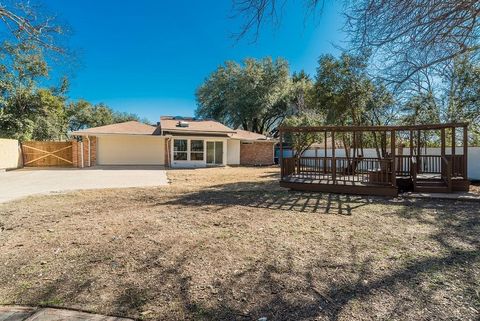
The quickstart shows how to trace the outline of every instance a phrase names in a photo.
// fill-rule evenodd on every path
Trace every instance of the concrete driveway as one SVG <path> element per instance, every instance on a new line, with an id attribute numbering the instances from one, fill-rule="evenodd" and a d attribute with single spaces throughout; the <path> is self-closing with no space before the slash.
<path id="1" fill-rule="evenodd" d="M 0 172 L 0 203 L 9 201 L 31 195 L 87 189 L 117 188 L 159 186 L 168 184 L 166 172 L 162 166 L 98 166 L 87 169 L 67 169 L 55 168 L 49 169 L 45 168 L 26 168 L 12 171 Z"/>

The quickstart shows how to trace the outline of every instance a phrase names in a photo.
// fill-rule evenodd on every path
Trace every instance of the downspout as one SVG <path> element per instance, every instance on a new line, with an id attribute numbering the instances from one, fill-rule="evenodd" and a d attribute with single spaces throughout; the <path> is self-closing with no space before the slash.
<path id="1" fill-rule="evenodd" d="M 171 167 L 170 158 L 171 160 L 170 149 L 171 149 L 170 146 L 171 137 L 167 137 L 166 140 L 167 138 L 167 146 L 164 148 L 167 148 L 167 161 L 168 167 Z"/>

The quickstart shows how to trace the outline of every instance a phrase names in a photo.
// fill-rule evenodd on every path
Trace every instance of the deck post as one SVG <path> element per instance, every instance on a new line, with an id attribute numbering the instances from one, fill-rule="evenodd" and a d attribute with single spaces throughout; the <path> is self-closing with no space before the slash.
<path id="1" fill-rule="evenodd" d="M 446 141 L 445 128 L 442 128 L 441 131 L 441 155 L 442 159 L 445 157 L 446 153 Z M 446 174 L 446 169 L 443 168 L 443 159 L 441 163 L 442 164 L 441 168 L 441 172 L 442 176 Z"/>
<path id="2" fill-rule="evenodd" d="M 413 171 L 412 165 L 414 165 L 413 162 L 414 143 L 413 132 L 411 129 L 409 132 L 410 136 L 409 139 L 410 143 L 409 150 L 409 165 L 410 177 L 412 177 Z"/>
<path id="3" fill-rule="evenodd" d="M 419 130 L 417 130 L 417 173 L 419 173 L 421 168 L 420 160 L 421 148 L 421 131 Z"/>
<path id="4" fill-rule="evenodd" d="M 451 130 L 451 159 L 452 175 L 454 175 L 456 171 L 456 168 L 458 168 L 457 161 L 455 156 L 456 152 L 456 127 L 452 127 Z"/>
<path id="5" fill-rule="evenodd" d="M 414 131 L 410 130 L 410 144 L 409 148 L 410 146 L 409 150 L 410 158 L 414 157 L 413 156 L 413 143 L 414 145 L 413 136 L 413 132 Z"/>
<path id="6" fill-rule="evenodd" d="M 326 174 L 327 162 L 327 131 L 324 131 L 324 152 L 323 169 L 323 174 Z"/>
<path id="7" fill-rule="evenodd" d="M 357 151 L 356 146 L 357 148 L 356 139 L 356 131 L 353 131 L 353 140 L 352 138 L 353 142 L 353 148 L 354 146 L 353 153 L 353 159 L 355 159 L 357 154 Z"/>
<path id="8" fill-rule="evenodd" d="M 467 126 L 463 126 L 463 155 L 464 169 L 464 173 L 463 177 L 464 179 L 468 179 L 468 167 L 467 169 L 468 163 L 468 139 Z"/>
<path id="9" fill-rule="evenodd" d="M 456 152 L 456 129 L 457 128 L 453 127 L 450 129 L 452 130 L 451 145 L 451 152 L 452 156 L 454 156 Z"/>
<path id="10" fill-rule="evenodd" d="M 283 180 L 284 169 L 283 162 L 283 133 L 281 129 L 279 131 L 279 145 L 280 143 L 279 152 L 279 163 L 281 171 L 281 178 L 279 179 Z"/>
<path id="11" fill-rule="evenodd" d="M 392 158 L 391 165 L 391 182 L 392 186 L 396 187 L 396 162 L 396 132 L 397 131 L 393 130 L 391 132 L 391 160 Z"/>
<path id="12" fill-rule="evenodd" d="M 334 185 L 336 182 L 336 167 L 335 150 L 335 132 L 333 131 L 331 132 L 332 148 L 332 178 Z"/>
<path id="13" fill-rule="evenodd" d="M 441 131 L 441 156 L 444 157 L 446 153 L 446 145 L 445 128 L 442 128 Z"/>

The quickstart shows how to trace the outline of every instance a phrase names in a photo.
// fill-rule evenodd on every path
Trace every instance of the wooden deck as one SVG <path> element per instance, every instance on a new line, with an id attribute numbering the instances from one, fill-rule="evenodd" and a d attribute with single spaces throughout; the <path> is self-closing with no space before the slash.
<path id="1" fill-rule="evenodd" d="M 354 175 L 337 175 L 334 181 L 333 176 L 329 174 L 307 173 L 302 173 L 300 174 L 294 174 L 284 177 L 281 181 L 293 183 L 314 184 L 332 184 L 348 186 L 376 186 L 383 185 L 387 186 L 390 184 L 386 183 L 382 184 L 378 183 L 371 183 L 366 180 L 361 180 L 358 176 Z"/>
<path id="2" fill-rule="evenodd" d="M 360 182 L 345 181 L 334 184 L 332 180 L 319 180 L 304 178 L 288 177 L 280 180 L 280 186 L 294 190 L 323 192 L 332 193 L 340 193 L 364 195 L 392 196 L 394 197 L 398 195 L 398 188 L 391 186 L 384 186 Z"/>
<path id="3" fill-rule="evenodd" d="M 332 126 L 310 127 L 280 127 L 280 141 L 281 186 L 299 190 L 392 196 L 397 195 L 399 190 L 406 190 L 436 192 L 451 192 L 455 190 L 468 190 L 467 166 L 468 136 L 466 122 L 457 124 L 440 124 L 397 126 Z M 323 156 L 306 157 L 301 143 L 298 153 L 292 157 L 283 158 L 283 134 L 291 136 L 306 140 L 319 139 L 324 145 Z M 424 133 L 435 131 L 440 143 L 440 155 L 426 155 L 427 145 Z M 377 157 L 364 157 L 363 152 L 363 139 L 365 132 L 374 134 L 373 139 L 367 144 L 376 144 Z M 462 151 L 459 155 L 456 150 L 458 133 L 457 129 L 462 130 Z M 345 156 L 336 156 L 337 142 L 336 135 L 341 138 L 342 146 Z M 408 141 L 408 154 L 403 150 Z M 448 134 L 450 147 L 446 146 Z M 403 142 L 396 143 L 399 136 Z M 307 137 L 306 133 L 315 134 Z M 326 146 L 331 141 L 330 148 Z"/>
<path id="4" fill-rule="evenodd" d="M 393 186 L 386 183 L 382 184 L 363 181 L 358 181 L 356 176 L 352 175 L 345 175 L 334 181 L 332 175 L 316 175 L 308 176 L 308 173 L 303 173 L 299 175 L 290 175 L 281 179 L 280 186 L 296 190 L 327 192 L 366 195 L 393 196 L 397 196 L 399 192 L 408 191 L 413 191 L 413 184 L 412 179 L 404 176 L 397 176 L 396 180 L 397 184 Z M 437 174 L 420 174 L 417 178 L 419 182 L 418 192 L 447 192 L 446 187 L 443 183 L 441 175 Z M 452 177 L 452 191 L 468 191 L 470 183 L 462 177 Z"/>

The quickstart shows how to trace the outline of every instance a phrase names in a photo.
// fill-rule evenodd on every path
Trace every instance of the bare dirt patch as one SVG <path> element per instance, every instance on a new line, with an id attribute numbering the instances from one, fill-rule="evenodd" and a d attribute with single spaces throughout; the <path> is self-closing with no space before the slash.
<path id="1" fill-rule="evenodd" d="M 168 171 L 171 186 L 161 188 L 84 191 L 60 195 L 36 197 L 0 205 L 0 303 L 59 306 L 143 319 L 174 320 L 255 320 L 263 316 L 271 320 L 427 320 L 478 319 L 480 312 L 480 207 L 472 202 L 409 200 L 294 192 L 278 188 L 278 168 L 223 168 Z"/>

